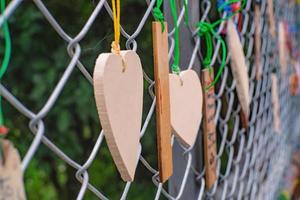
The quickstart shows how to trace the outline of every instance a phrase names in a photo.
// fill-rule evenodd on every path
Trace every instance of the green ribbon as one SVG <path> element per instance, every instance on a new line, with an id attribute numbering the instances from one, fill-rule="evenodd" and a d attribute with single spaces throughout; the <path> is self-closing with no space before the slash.
<path id="1" fill-rule="evenodd" d="M 11 55 L 11 41 L 8 24 L 6 19 L 5 19 L 2 26 L 2 29 L 4 33 L 5 43 L 5 49 L 3 61 L 1 65 L 0 72 L 0 82 L 6 71 L 7 70 Z M 4 124 L 4 120 L 2 106 L 2 96 L 0 96 L 0 125 L 2 125 Z M 2 17 L 5 9 L 5 0 L 1 0 L 0 4 L 0 8 L 2 15 Z"/>
<path id="2" fill-rule="evenodd" d="M 178 75 L 180 73 L 180 69 L 179 65 L 180 61 L 180 56 L 179 37 L 179 31 L 177 23 L 178 19 L 178 16 L 176 6 L 176 1 L 174 0 L 169 0 L 172 16 L 175 30 L 174 35 L 175 48 L 174 49 L 174 59 L 172 65 L 171 64 L 172 73 L 174 73 Z M 153 10 L 153 13 L 155 20 L 160 22 L 162 27 L 162 33 L 165 29 L 164 24 L 164 17 L 162 12 L 160 9 L 161 6 L 163 2 L 163 0 L 157 0 L 156 5 Z M 186 0 L 183 0 L 183 5 L 185 10 L 184 17 L 185 21 L 185 25 L 188 26 L 188 20 L 189 22 L 188 15 L 188 9 Z"/>
<path id="3" fill-rule="evenodd" d="M 188 26 L 189 17 L 188 13 L 188 9 L 186 0 L 183 0 L 183 4 L 185 11 L 184 13 L 185 25 Z"/>
<path id="4" fill-rule="evenodd" d="M 216 84 L 221 76 L 222 73 L 225 66 L 226 61 L 227 51 L 225 42 L 221 36 L 215 32 L 213 27 L 210 23 L 204 22 L 199 22 L 197 25 L 198 29 L 199 29 L 198 33 L 199 37 L 202 37 L 203 36 L 206 42 L 206 54 L 204 59 L 203 60 L 203 64 L 205 67 L 206 68 L 210 68 L 211 70 L 211 64 L 213 52 L 212 43 L 213 45 L 212 37 L 214 37 L 220 42 L 222 49 L 222 58 L 221 65 L 216 76 L 214 80 L 206 89 L 207 90 L 208 90 Z"/>
<path id="5" fill-rule="evenodd" d="M 179 62 L 180 64 L 180 55 L 179 36 L 179 30 L 177 22 L 178 21 L 178 17 L 176 5 L 176 1 L 174 0 L 169 0 L 171 12 L 172 14 L 175 31 L 174 34 L 174 40 L 175 44 L 174 53 L 174 60 L 172 66 L 171 64 L 172 72 L 178 75 L 179 75 L 180 71 Z M 185 25 L 188 26 L 188 9 L 186 1 L 187 0 L 183 0 L 183 5 L 185 9 Z"/>
<path id="6" fill-rule="evenodd" d="M 4 31 L 5 49 L 3 61 L 1 65 L 0 72 L 0 82 L 6 71 L 7 70 L 11 55 L 11 41 L 8 24 L 6 19 L 4 19 L 2 27 L 3 33 Z M 4 120 L 2 106 L 2 95 L 0 95 L 0 125 L 1 127 L 4 123 Z M 0 139 L 0 161 L 3 161 L 3 154 L 2 141 L 1 141 L 3 136 L 1 136 Z M 5 9 L 5 0 L 1 0 L 0 4 L 0 8 L 2 15 L 2 17 Z"/>
<path id="7" fill-rule="evenodd" d="M 180 72 L 179 64 L 180 62 L 180 54 L 179 37 L 179 31 L 177 23 L 178 19 L 177 12 L 176 4 L 175 0 L 169 0 L 171 11 L 173 19 L 174 26 L 175 30 L 174 35 L 175 46 L 174 51 L 174 59 L 172 65 L 171 64 L 172 73 L 174 73 L 178 75 Z"/>

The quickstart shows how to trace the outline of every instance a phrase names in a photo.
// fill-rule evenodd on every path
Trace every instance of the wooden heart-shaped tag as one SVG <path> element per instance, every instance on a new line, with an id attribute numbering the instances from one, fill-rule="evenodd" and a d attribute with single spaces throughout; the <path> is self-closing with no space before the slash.
<path id="1" fill-rule="evenodd" d="M 11 143 L 7 140 L 3 140 L 2 142 L 2 146 L 4 153 L 4 158 L 3 163 L 0 164 L 0 199 L 5 198 L 3 199 L 12 200 L 26 200 L 25 192 L 24 188 L 23 179 L 23 174 L 21 168 L 21 164 L 20 157 L 17 151 L 14 147 L 12 143 Z"/>
<path id="2" fill-rule="evenodd" d="M 250 112 L 249 107 L 251 99 L 249 93 L 249 80 L 245 58 L 241 42 L 240 41 L 238 33 L 232 20 L 227 21 L 227 43 L 229 51 L 231 58 L 231 68 L 233 76 L 236 81 L 236 85 L 237 93 L 241 107 L 246 119 L 248 119 L 249 113 Z"/>
<path id="3" fill-rule="evenodd" d="M 100 54 L 96 62 L 94 73 L 94 92 L 97 108 L 101 123 L 107 143 L 115 163 L 124 181 L 131 181 L 133 180 L 141 149 L 139 141 L 142 118 L 143 94 L 143 75 L 141 63 L 139 57 L 135 52 L 130 50 L 131 51 L 121 51 L 120 55 L 111 53 L 106 53 Z"/>
<path id="4" fill-rule="evenodd" d="M 191 147 L 195 142 L 201 121 L 202 117 L 202 111 L 203 97 L 201 84 L 197 74 L 194 70 L 186 70 L 179 73 L 179 75 L 173 74 L 169 74 L 170 96 L 171 125 L 176 137 L 186 146 Z"/>

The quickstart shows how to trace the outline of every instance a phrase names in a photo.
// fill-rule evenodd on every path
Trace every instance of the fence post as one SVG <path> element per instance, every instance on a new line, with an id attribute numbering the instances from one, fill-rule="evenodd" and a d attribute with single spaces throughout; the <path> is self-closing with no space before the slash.
<path id="1" fill-rule="evenodd" d="M 173 176 L 170 178 L 168 186 L 169 192 L 172 196 L 177 196 L 181 185 L 185 170 L 187 162 L 183 155 L 184 150 L 180 147 L 178 143 L 175 138 L 173 149 Z M 195 44 L 191 31 L 185 26 L 184 22 L 182 22 L 179 29 L 180 33 L 180 66 L 181 70 L 187 69 L 192 55 Z M 195 174 L 190 170 L 187 181 L 188 184 L 186 184 L 182 195 L 180 199 L 188 200 L 190 199 L 192 200 L 197 199 L 198 194 L 200 189 L 200 185 L 196 178 Z M 194 147 L 191 152 L 193 160 L 192 161 L 192 166 L 199 171 L 203 170 L 202 163 L 202 134 L 200 130 Z M 189 18 L 189 26 L 193 31 L 195 28 L 195 24 L 199 21 L 200 13 L 200 0 L 188 0 Z M 164 6 L 165 19 L 168 21 L 168 30 L 171 31 L 173 27 L 173 21 L 171 12 L 168 1 L 165 1 Z M 194 62 L 193 69 L 200 75 L 200 61 L 198 55 Z M 180 1 L 177 1 L 177 5 L 179 5 Z M 178 9 L 177 9 L 179 14 L 179 7 Z M 179 6 L 182 8 L 182 5 Z"/>

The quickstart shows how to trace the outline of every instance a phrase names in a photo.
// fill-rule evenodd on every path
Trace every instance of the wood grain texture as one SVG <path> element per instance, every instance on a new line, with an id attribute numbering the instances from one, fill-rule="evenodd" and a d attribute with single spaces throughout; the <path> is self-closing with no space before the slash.
<path id="1" fill-rule="evenodd" d="M 234 24 L 232 20 L 230 19 L 227 23 L 227 43 L 230 55 L 231 61 L 231 68 L 233 76 L 233 77 L 236 81 L 236 87 L 237 93 L 241 107 L 243 113 L 244 113 L 246 123 L 248 120 L 249 115 L 250 111 L 250 107 L 249 109 L 251 99 L 249 93 L 249 79 L 247 69 L 244 52 L 243 51 L 242 45 L 240 41 L 238 33 Z"/>
<path id="2" fill-rule="evenodd" d="M 2 142 L 2 146 L 4 151 L 4 162 L 0 164 L 0 181 L 1 185 L 0 190 L 0 196 L 1 200 L 4 196 L 4 199 L 11 200 L 26 200 L 26 199 L 23 180 L 23 174 L 21 168 L 21 162 L 20 157 L 17 151 L 14 147 L 12 143 L 7 140 L 4 140 L 0 142 Z"/>
<path id="3" fill-rule="evenodd" d="M 261 79 L 262 73 L 261 56 L 261 16 L 260 5 L 257 5 L 256 3 L 255 8 L 254 16 L 255 30 L 255 59 L 256 75 L 256 79 L 259 80 Z"/>
<path id="4" fill-rule="evenodd" d="M 203 90 L 204 95 L 203 116 L 203 134 L 204 148 L 205 170 L 205 179 L 207 188 L 210 189 L 213 185 L 217 179 L 216 170 L 217 163 L 216 162 L 217 150 L 216 141 L 216 127 L 214 119 L 215 119 L 215 98 L 214 87 L 212 87 L 207 91 Z M 201 75 L 203 88 L 207 87 L 212 83 L 214 79 L 214 74 L 212 70 L 211 72 L 207 69 L 203 69 Z"/>
<path id="5" fill-rule="evenodd" d="M 273 0 L 267 0 L 267 8 L 268 18 L 269 28 L 270 34 L 274 39 L 276 36 L 276 31 L 275 24 L 274 13 Z"/>
<path id="6" fill-rule="evenodd" d="M 284 23 L 281 21 L 280 20 L 278 27 L 278 36 L 279 54 L 279 60 L 281 68 L 281 72 L 284 74 L 286 74 L 287 70 L 287 57 L 288 55 L 287 50 L 288 52 L 286 45 L 286 38 L 285 34 Z"/>
<path id="7" fill-rule="evenodd" d="M 272 84 L 272 90 L 271 88 L 272 96 L 273 114 L 274 126 L 274 130 L 279 133 L 280 133 L 281 129 L 280 111 L 279 97 L 278 95 L 277 78 L 276 73 L 275 75 L 274 72 L 271 76 Z"/>
<path id="8" fill-rule="evenodd" d="M 133 51 L 121 51 L 119 55 L 111 53 L 106 53 L 100 54 L 96 62 L 93 79 L 94 79 L 94 92 L 97 108 L 101 123 L 108 146 L 117 167 L 124 181 L 133 181 L 136 168 L 138 161 L 141 148 L 139 140 L 142 120 L 143 92 L 143 74 L 140 60 L 137 54 Z"/>
<path id="9" fill-rule="evenodd" d="M 171 123 L 172 129 L 176 136 L 184 146 L 190 147 L 194 145 L 202 118 L 202 109 L 203 99 L 201 83 L 197 74 L 194 70 L 184 70 L 186 71 L 181 71 L 179 75 L 173 74 L 169 74 L 170 88 L 170 94 L 171 116 Z"/>
<path id="10" fill-rule="evenodd" d="M 168 38 L 167 23 L 164 24 L 165 29 L 162 33 L 162 27 L 160 22 L 152 22 L 153 49 L 154 63 L 155 90 L 156 102 L 156 124 L 158 155 L 158 163 L 160 175 L 160 181 L 164 182 L 169 179 L 173 172 L 172 154 L 171 135 L 170 107 L 169 80 L 169 72 L 168 49 Z"/>

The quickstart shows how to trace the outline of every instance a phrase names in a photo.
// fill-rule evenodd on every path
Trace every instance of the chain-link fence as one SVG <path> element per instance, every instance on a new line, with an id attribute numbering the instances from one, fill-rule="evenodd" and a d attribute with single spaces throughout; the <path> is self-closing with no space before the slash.
<path id="1" fill-rule="evenodd" d="M 260 80 L 256 80 L 255 76 L 254 35 L 254 0 L 248 0 L 245 9 L 241 11 L 242 23 L 240 35 L 246 57 L 250 81 L 251 109 L 249 127 L 245 129 L 241 127 L 240 108 L 236 93 L 236 83 L 230 71 L 228 59 L 221 79 L 216 87 L 216 109 L 215 120 L 217 124 L 217 181 L 211 189 L 207 190 L 205 186 L 205 168 L 203 164 L 202 143 L 202 131 L 199 131 L 198 139 L 194 147 L 187 149 L 178 143 L 177 138 L 172 137 L 174 160 L 174 173 L 167 185 L 159 183 L 157 166 L 151 166 L 141 154 L 140 161 L 153 175 L 152 179 L 153 187 L 157 188 L 155 196 L 149 198 L 157 199 L 165 197 L 169 199 L 276 199 L 277 189 L 284 168 L 289 161 L 290 149 L 288 138 L 295 138 L 295 134 L 299 131 L 296 127 L 298 120 L 296 116 L 298 107 L 291 100 L 288 77 L 292 70 L 291 65 L 286 75 L 281 74 L 278 57 L 277 39 L 270 37 L 267 19 L 267 0 L 261 0 L 261 52 L 262 76 Z M 83 76 L 92 84 L 92 78 L 88 71 L 81 61 L 81 48 L 80 43 L 86 36 L 100 12 L 107 12 L 112 17 L 111 8 L 107 0 L 100 0 L 83 27 L 75 37 L 71 37 L 58 22 L 41 0 L 33 0 L 34 3 L 60 37 L 67 42 L 67 51 L 70 57 L 70 61 L 45 104 L 38 112 L 33 112 L 30 107 L 25 106 L 8 90 L 11 86 L 0 85 L 1 94 L 9 103 L 30 120 L 30 129 L 35 137 L 22 162 L 22 168 L 24 172 L 42 142 L 49 150 L 53 152 L 62 160 L 77 171 L 75 175 L 81 186 L 77 199 L 83 199 L 87 189 L 101 199 L 109 199 L 104 191 L 89 182 L 90 178 L 88 170 L 103 145 L 104 136 L 102 130 L 92 150 L 83 165 L 72 159 L 45 136 L 46 129 L 44 119 L 52 109 L 74 70 L 79 69 Z M 180 13 L 178 21 L 180 27 L 182 60 L 181 67 L 192 68 L 200 73 L 202 59 L 203 43 L 196 33 L 195 23 L 199 21 L 213 21 L 216 2 L 207 0 L 199 1 L 187 0 L 190 17 L 190 23 L 189 28 L 183 27 L 184 6 L 179 6 Z M 121 28 L 122 37 L 126 38 L 126 48 L 135 50 L 139 48 L 136 38 L 141 34 L 145 24 L 153 22 L 152 11 L 156 0 L 146 0 L 147 9 L 132 35 Z M 271 78 L 271 73 L 277 73 L 280 103 L 281 133 L 276 133 L 273 128 L 273 113 L 271 87 L 272 83 Z M 295 3 L 275 0 L 274 5 L 276 28 L 280 19 L 296 23 L 297 19 L 295 15 L 297 7 Z M 141 139 L 145 134 L 155 108 L 154 82 L 144 72 L 144 78 L 150 86 L 147 91 L 151 96 L 153 101 L 149 110 L 144 110 L 148 114 L 142 125 Z M 0 24 L 11 17 L 17 9 L 22 9 L 23 0 L 12 0 L 0 18 Z M 166 18 L 169 23 L 170 60 L 174 49 L 174 32 L 167 0 L 164 6 Z M 220 42 L 215 39 L 212 66 L 219 67 L 221 60 L 219 52 Z M 120 193 L 120 198 L 125 200 L 130 190 L 131 184 L 129 181 Z M 226 22 L 222 22 L 217 31 L 220 35 Z M 298 46 L 295 32 L 292 36 L 294 43 Z M 236 23 L 239 18 L 235 18 Z"/>

